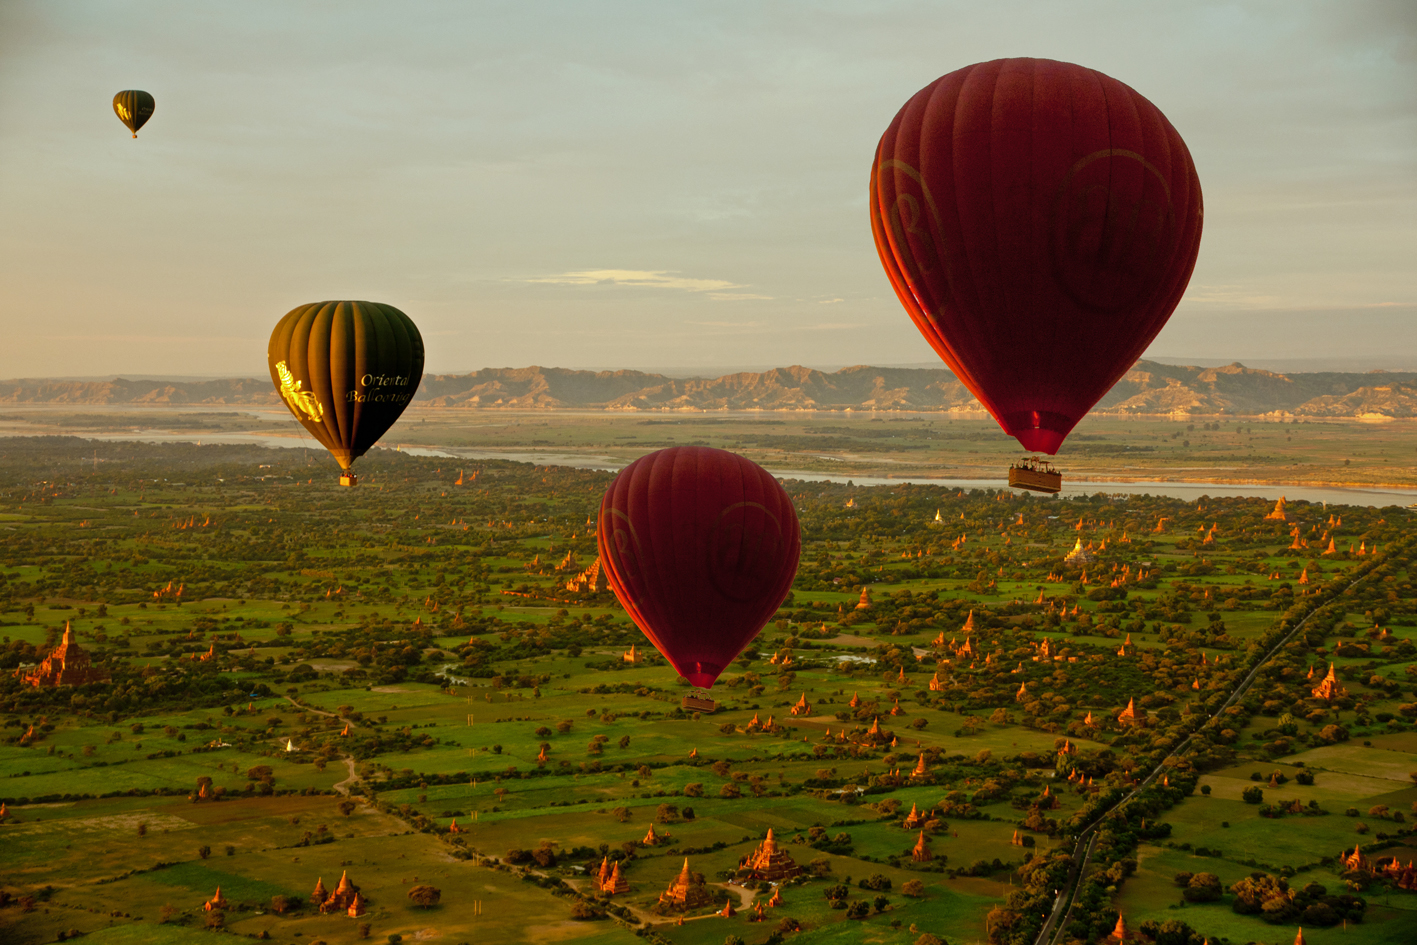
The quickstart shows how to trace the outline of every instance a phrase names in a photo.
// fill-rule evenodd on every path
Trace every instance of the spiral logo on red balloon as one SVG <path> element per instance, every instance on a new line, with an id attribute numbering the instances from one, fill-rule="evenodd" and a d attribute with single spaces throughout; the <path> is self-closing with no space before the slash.
<path id="1" fill-rule="evenodd" d="M 1154 165 L 1134 151 L 1108 148 L 1092 152 L 1074 163 L 1060 184 L 1053 205 L 1052 246 L 1055 278 L 1073 301 L 1086 310 L 1106 315 L 1143 302 L 1162 285 L 1176 243 L 1176 223 L 1168 182 Z"/>
<path id="2" fill-rule="evenodd" d="M 780 520 L 762 504 L 755 502 L 740 502 L 723 509 L 713 527 L 707 547 L 709 578 L 715 588 L 727 598 L 737 601 L 749 601 L 757 598 L 780 580 L 780 562 L 784 545 Z M 750 519 L 753 515 L 766 519 L 757 527 L 751 527 Z"/>

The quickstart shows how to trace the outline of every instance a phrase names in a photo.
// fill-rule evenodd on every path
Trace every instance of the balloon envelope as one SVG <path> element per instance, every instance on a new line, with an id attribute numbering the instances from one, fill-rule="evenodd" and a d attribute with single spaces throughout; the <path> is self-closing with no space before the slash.
<path id="1" fill-rule="evenodd" d="M 283 401 L 305 429 L 328 449 L 343 469 L 366 452 L 399 417 L 419 387 L 423 370 L 424 346 L 418 329 L 407 315 L 390 305 L 360 301 L 328 301 L 299 306 L 281 319 L 269 339 L 268 358 L 272 380 Z"/>
<path id="2" fill-rule="evenodd" d="M 122 122 L 127 126 L 136 138 L 137 132 L 147 121 L 155 111 L 155 100 L 149 93 L 139 90 L 126 90 L 115 94 L 113 101 L 113 109 Z"/>
<path id="3" fill-rule="evenodd" d="M 870 219 L 878 251 L 899 298 L 929 343 L 1007 432 L 1029 450 L 1055 453 L 1070 430 L 1133 364 L 1164 325 L 1186 289 L 1197 255 L 1202 227 L 1202 194 L 1191 157 L 1180 136 L 1157 107 L 1127 86 L 1090 68 L 1050 60 L 1006 59 L 972 65 L 944 76 L 922 89 L 901 108 L 879 143 L 870 184 Z"/>
<path id="4" fill-rule="evenodd" d="M 708 687 L 759 632 L 787 595 L 796 572 L 800 551 L 800 527 L 789 495 L 767 471 L 745 458 L 714 448 L 687 446 L 662 450 L 642 457 L 620 472 L 602 499 L 598 533 L 599 555 L 611 587 L 636 624 L 679 672 L 695 686 Z"/>

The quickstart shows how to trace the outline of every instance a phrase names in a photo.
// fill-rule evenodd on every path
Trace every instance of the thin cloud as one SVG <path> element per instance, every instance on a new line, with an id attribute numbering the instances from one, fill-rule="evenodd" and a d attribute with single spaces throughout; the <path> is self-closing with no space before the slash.
<path id="1" fill-rule="evenodd" d="M 774 297 L 764 295 L 748 293 L 738 293 L 710 292 L 707 297 L 713 300 L 726 301 L 766 300 L 770 300 Z"/>
<path id="2" fill-rule="evenodd" d="M 537 284 L 578 285 L 582 286 L 599 285 L 663 288 L 694 292 L 712 293 L 729 297 L 723 290 L 743 288 L 743 286 L 724 280 L 688 278 L 671 271 L 653 271 L 607 269 L 574 271 L 529 279 L 528 282 Z"/>

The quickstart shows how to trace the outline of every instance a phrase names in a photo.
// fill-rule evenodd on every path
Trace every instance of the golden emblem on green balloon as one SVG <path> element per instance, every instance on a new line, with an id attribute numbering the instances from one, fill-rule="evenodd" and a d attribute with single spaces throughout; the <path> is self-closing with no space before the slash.
<path id="1" fill-rule="evenodd" d="M 313 392 L 301 390 L 303 382 L 296 380 L 291 373 L 285 361 L 279 361 L 276 366 L 280 382 L 280 392 L 282 397 L 297 417 L 304 417 L 315 423 L 322 422 L 323 409 Z"/>

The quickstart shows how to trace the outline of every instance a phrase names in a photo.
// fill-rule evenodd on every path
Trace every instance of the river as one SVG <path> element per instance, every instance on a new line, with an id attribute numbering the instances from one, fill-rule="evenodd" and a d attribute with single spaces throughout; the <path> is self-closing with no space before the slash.
<path id="1" fill-rule="evenodd" d="M 1354 487 L 1178 481 L 1068 481 L 1065 475 L 1061 497 L 1096 495 L 1157 495 L 1193 501 L 1201 497 L 1252 497 L 1274 501 L 1282 496 L 1289 500 L 1329 504 L 1377 507 L 1417 505 L 1417 490 L 1386 486 Z M 398 445 L 391 448 L 417 456 L 442 457 L 465 461 L 502 460 L 614 472 L 629 464 L 624 460 L 607 455 L 528 450 L 498 450 L 421 447 Z M 75 434 L 93 440 L 165 443 L 170 442 L 195 442 L 201 444 L 253 444 L 324 451 L 311 437 L 253 433 L 191 434 L 161 430 L 141 430 L 115 434 L 95 433 Z M 1005 489 L 1005 479 L 956 479 L 950 478 L 850 476 L 789 469 L 769 469 L 779 478 L 868 486 L 895 485 L 906 483 L 939 486 L 954 489 Z"/>

